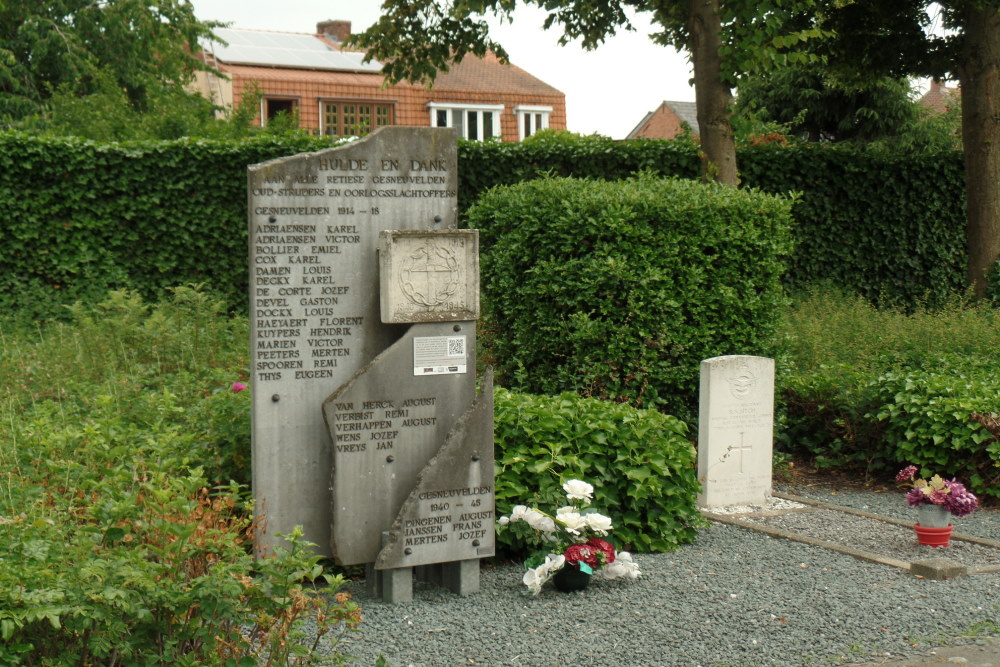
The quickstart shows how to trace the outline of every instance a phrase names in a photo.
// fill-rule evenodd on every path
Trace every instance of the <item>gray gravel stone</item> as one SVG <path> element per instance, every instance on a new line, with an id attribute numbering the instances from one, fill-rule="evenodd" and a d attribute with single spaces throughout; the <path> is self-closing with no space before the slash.
<path id="1" fill-rule="evenodd" d="M 949 580 L 919 579 L 905 570 L 856 560 L 850 556 L 728 525 L 714 524 L 700 532 L 696 542 L 671 553 L 635 555 L 644 575 L 637 582 L 595 581 L 585 592 L 564 594 L 547 587 L 537 598 L 525 595 L 519 564 L 484 567 L 479 594 L 463 598 L 436 587 L 416 585 L 413 603 L 391 605 L 363 597 L 363 582 L 351 582 L 347 588 L 362 606 L 364 618 L 359 632 L 350 634 L 337 648 L 360 665 L 373 665 L 380 654 L 393 666 L 482 665 L 540 666 L 557 665 L 715 665 L 821 665 L 875 662 L 927 653 L 941 642 L 972 632 L 995 634 L 1000 623 L 1000 574 L 980 574 Z M 819 488 L 785 486 L 778 490 L 902 519 L 913 519 L 900 493 L 845 492 Z M 1000 540 L 1000 511 L 983 509 L 956 522 L 956 530 L 982 538 Z M 878 541 L 882 526 L 869 521 L 849 521 L 829 529 L 858 531 L 856 540 Z M 941 556 L 937 549 L 922 557 Z"/>

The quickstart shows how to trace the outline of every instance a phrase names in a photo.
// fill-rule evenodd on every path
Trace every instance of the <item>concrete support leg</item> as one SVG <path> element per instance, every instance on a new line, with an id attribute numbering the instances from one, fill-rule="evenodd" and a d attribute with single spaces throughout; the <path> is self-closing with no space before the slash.
<path id="1" fill-rule="evenodd" d="M 449 590 L 461 596 L 465 596 L 480 592 L 480 563 L 479 559 L 466 560 L 443 563 L 442 568 L 442 585 Z"/>

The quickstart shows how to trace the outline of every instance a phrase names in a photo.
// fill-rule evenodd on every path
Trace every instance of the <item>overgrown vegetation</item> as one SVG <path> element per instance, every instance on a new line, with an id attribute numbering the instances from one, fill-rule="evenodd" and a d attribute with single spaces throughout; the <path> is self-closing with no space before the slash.
<path id="1" fill-rule="evenodd" d="M 719 354 L 769 354 L 775 323 L 785 302 L 780 280 L 791 245 L 789 224 L 791 201 L 754 192 L 646 175 L 623 182 L 610 182 L 576 179 L 542 179 L 488 192 L 467 213 L 469 225 L 481 229 L 483 300 L 501 384 L 522 392 L 556 394 L 565 391 L 653 408 L 687 419 L 695 410 L 699 361 Z"/>
<path id="2" fill-rule="evenodd" d="M 496 486 L 496 515 L 508 515 L 515 504 L 558 507 L 566 503 L 561 484 L 571 479 L 585 479 L 595 486 L 593 506 L 615 519 L 615 546 L 645 552 L 671 550 L 696 539 L 696 528 L 704 523 L 694 505 L 700 487 L 696 478 L 694 447 L 688 438 L 686 425 L 676 418 L 651 410 L 638 410 L 629 406 L 588 399 L 567 393 L 557 396 L 536 396 L 495 389 Z M 524 523 L 498 529 L 498 546 L 516 553 L 529 547 Z"/>
<path id="3" fill-rule="evenodd" d="M 321 660 L 316 642 L 323 637 L 325 662 L 341 660 L 329 642 L 360 619 L 350 597 L 336 593 L 340 578 L 327 575 L 325 590 L 311 584 L 325 573 L 299 535 L 289 535 L 290 551 L 256 563 L 249 550 L 254 522 L 243 479 L 249 451 L 248 392 L 232 392 L 232 382 L 246 376 L 247 322 L 226 317 L 223 303 L 193 288 L 176 288 L 171 299 L 150 307 L 133 294 L 113 293 L 97 308 L 73 308 L 71 322 L 30 330 L 4 323 L 0 331 L 0 466 L 0 646 L 0 663 L 36 665 L 100 664 L 259 665 L 312 664 Z M 300 623 L 311 616 L 319 632 L 304 637 Z"/>
<path id="4" fill-rule="evenodd" d="M 961 477 L 976 493 L 1000 498 L 1000 310 L 958 296 L 939 309 L 923 307 L 909 313 L 886 307 L 877 308 L 861 298 L 822 288 L 799 295 L 782 324 L 783 338 L 778 370 L 779 398 L 787 412 L 780 436 L 784 449 L 814 458 L 820 466 L 861 468 L 874 476 L 888 477 L 900 464 L 915 463 L 941 474 Z"/>

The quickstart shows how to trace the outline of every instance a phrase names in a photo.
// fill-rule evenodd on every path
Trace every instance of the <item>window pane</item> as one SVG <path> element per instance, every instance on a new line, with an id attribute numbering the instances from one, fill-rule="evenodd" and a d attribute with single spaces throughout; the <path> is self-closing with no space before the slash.
<path id="1" fill-rule="evenodd" d="M 468 130 L 465 138 L 476 140 L 481 138 L 478 129 L 478 112 L 474 111 L 467 112 Z"/>
<path id="2" fill-rule="evenodd" d="M 526 138 L 532 135 L 531 125 L 531 117 L 529 113 L 524 113 L 522 117 L 523 119 L 523 136 Z"/>
<path id="3" fill-rule="evenodd" d="M 535 115 L 535 130 L 536 132 L 543 129 L 543 116 L 540 112 Z"/>
<path id="4" fill-rule="evenodd" d="M 324 134 L 334 136 L 339 136 L 338 113 L 338 105 L 333 103 L 324 103 Z"/>
<path id="5" fill-rule="evenodd" d="M 366 134 L 371 132 L 372 114 L 371 106 L 367 105 L 358 106 L 357 134 Z"/>
<path id="6" fill-rule="evenodd" d="M 436 112 L 436 127 L 448 127 L 448 111 L 444 109 L 438 109 Z"/>
<path id="7" fill-rule="evenodd" d="M 452 114 L 451 118 L 452 122 L 452 126 L 456 128 L 459 136 L 466 138 L 468 138 L 464 131 L 464 115 L 461 111 L 457 111 Z"/>
<path id="8" fill-rule="evenodd" d="M 357 121 L 357 109 L 356 105 L 343 105 L 343 133 L 346 135 L 351 135 L 356 133 Z"/>
<path id="9" fill-rule="evenodd" d="M 376 109 L 375 127 L 381 127 L 389 125 L 389 106 L 378 106 Z"/>
<path id="10" fill-rule="evenodd" d="M 482 113 L 483 123 L 483 141 L 487 140 L 493 137 L 493 113 L 488 111 Z"/>

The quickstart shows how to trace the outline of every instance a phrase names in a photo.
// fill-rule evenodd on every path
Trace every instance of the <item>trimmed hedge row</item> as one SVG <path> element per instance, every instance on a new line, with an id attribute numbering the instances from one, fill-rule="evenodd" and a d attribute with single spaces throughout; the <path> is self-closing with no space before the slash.
<path id="1" fill-rule="evenodd" d="M 749 190 L 644 175 L 623 181 L 548 178 L 495 189 L 483 195 L 467 213 L 468 224 L 481 229 L 481 269 L 485 320 L 502 383 L 519 391 L 554 394 L 565 391 L 662 410 L 685 419 L 694 414 L 699 361 L 722 354 L 770 354 L 776 323 L 786 302 L 780 281 L 791 246 L 789 227 L 792 201 Z"/>
<path id="2" fill-rule="evenodd" d="M 95 300 L 112 288 L 131 288 L 150 298 L 158 298 L 167 286 L 200 281 L 225 294 L 232 309 L 246 308 L 246 165 L 331 145 L 329 138 L 257 138 L 234 141 L 192 140 L 106 144 L 5 132 L 0 133 L 0 207 L 7 214 L 0 226 L 0 309 L 21 311 L 26 317 L 51 317 L 77 299 Z M 960 153 L 897 156 L 815 146 L 784 148 L 765 146 L 741 149 L 739 158 L 745 184 L 773 193 L 802 192 L 793 213 L 798 251 L 792 259 L 787 280 L 793 286 L 824 279 L 872 299 L 907 306 L 926 296 L 933 302 L 964 283 L 964 191 Z M 460 201 L 464 209 L 489 187 L 530 179 L 545 174 L 618 180 L 641 170 L 692 178 L 697 175 L 697 148 L 691 143 L 641 140 L 617 142 L 604 138 L 542 133 L 521 144 L 461 142 L 459 147 Z"/>
<path id="3" fill-rule="evenodd" d="M 247 299 L 246 165 L 331 144 L 329 140 L 256 138 L 229 142 L 202 140 L 103 144 L 72 138 L 44 138 L 8 132 L 0 134 L 0 207 L 7 212 L 0 230 L 0 308 L 30 317 L 62 316 L 65 306 L 77 300 L 98 303 L 112 289 L 133 289 L 152 301 L 164 295 L 166 288 L 189 282 L 202 282 L 224 295 L 231 307 L 245 310 Z"/>
<path id="4" fill-rule="evenodd" d="M 639 410 L 624 404 L 614 404 L 565 393 L 555 397 L 515 393 L 499 387 L 495 389 L 496 487 L 496 516 L 508 515 L 515 504 L 551 509 L 566 504 L 561 484 L 571 479 L 583 479 L 595 486 L 593 506 L 611 517 L 615 526 L 612 536 L 618 546 L 643 552 L 671 550 L 696 539 L 697 529 L 704 523 L 696 507 L 696 496 L 700 489 L 696 473 L 696 454 L 684 422 L 652 410 Z M 511 553 L 528 550 L 522 524 L 498 529 L 498 545 Z"/>

